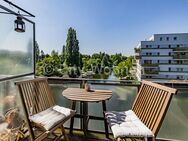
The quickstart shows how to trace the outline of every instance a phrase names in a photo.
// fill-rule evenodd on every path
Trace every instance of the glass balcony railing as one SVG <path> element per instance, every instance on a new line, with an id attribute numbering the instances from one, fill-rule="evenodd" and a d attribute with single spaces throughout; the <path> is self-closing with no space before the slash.
<path id="1" fill-rule="evenodd" d="M 188 94 L 187 96 L 188 90 L 187 85 L 182 85 L 174 84 L 173 83 L 173 87 L 177 87 L 179 90 L 178 95 L 174 96 L 164 121 L 157 137 L 158 139 L 173 140 L 186 140 L 188 137 L 187 130 L 188 132 L 188 126 L 184 123 L 188 123 L 188 112 L 186 106 L 188 103 Z M 111 110 L 122 111 L 130 109 L 136 96 L 136 94 L 138 90 L 139 85 L 137 84 L 123 83 L 119 81 L 112 81 L 104 80 L 106 81 L 94 80 L 89 80 L 88 83 L 90 83 L 92 88 L 97 89 L 103 89 L 112 90 L 113 94 L 112 98 L 108 101 L 107 102 L 107 110 Z M 82 83 L 82 80 L 70 80 L 57 79 L 59 80 L 53 79 L 49 79 L 49 80 L 56 103 L 63 106 L 68 107 L 72 106 L 71 105 L 70 101 L 64 98 L 62 95 L 63 90 L 67 88 L 68 87 L 80 87 Z M 100 103 L 89 103 L 89 114 L 92 115 L 98 116 L 102 116 L 102 109 Z M 89 130 L 95 131 L 104 132 L 104 126 L 102 121 L 94 120 L 89 120 Z M 74 128 L 79 128 L 80 126 L 80 121 L 81 120 L 77 119 L 75 121 Z M 69 128 L 70 124 L 66 122 L 65 127 Z M 79 105 L 77 105 L 78 109 L 77 109 L 79 113 Z M 171 83 L 167 85 L 172 86 Z"/>
<path id="2" fill-rule="evenodd" d="M 112 98 L 107 101 L 107 110 L 111 110 L 122 111 L 130 109 L 136 96 L 139 86 L 140 86 L 138 82 L 128 81 L 116 81 L 108 80 L 74 79 L 50 78 L 49 77 L 49 81 L 55 101 L 58 104 L 67 107 L 71 107 L 71 101 L 65 99 L 62 95 L 63 90 L 69 87 L 82 87 L 84 82 L 88 81 L 93 89 L 103 89 L 112 90 L 113 94 Z M 169 86 L 175 87 L 179 90 L 178 95 L 174 96 L 169 109 L 166 116 L 157 138 L 169 140 L 186 140 L 188 137 L 187 130 L 188 132 L 188 127 L 186 123 L 188 122 L 188 113 L 187 109 L 188 101 L 188 89 L 187 84 L 172 84 L 174 85 L 169 84 Z M 20 103 L 19 95 L 15 87 L 14 82 L 23 79 L 28 79 L 28 77 L 23 78 L 15 79 L 8 81 L 2 81 L 0 84 L 0 130 L 3 130 L 8 124 L 3 118 L 8 109 L 19 108 L 19 112 L 23 117 L 22 106 Z M 98 120 L 94 120 L 90 119 L 89 122 L 89 131 L 98 131 L 104 133 L 104 128 L 103 121 Z M 89 115 L 102 116 L 102 108 L 101 103 L 89 103 Z M 75 119 L 74 129 L 80 129 L 80 119 Z M 65 125 L 65 127 L 69 128 L 71 123 L 67 122 Z M 79 105 L 77 105 L 77 110 L 79 113 Z M 18 120 L 12 121 L 14 122 Z M 16 124 L 14 124 L 16 128 Z"/>
<path id="3" fill-rule="evenodd" d="M 172 51 L 177 52 L 188 52 L 188 47 L 177 47 L 172 49 L 174 50 Z"/>
<path id="4" fill-rule="evenodd" d="M 143 72 L 144 75 L 151 74 L 158 74 L 160 72 L 156 70 L 149 71 L 149 70 Z"/>
<path id="5" fill-rule="evenodd" d="M 144 67 L 158 67 L 159 64 L 157 63 L 152 63 L 154 64 L 149 63 L 145 63 L 141 65 Z"/>
<path id="6" fill-rule="evenodd" d="M 136 54 L 135 57 L 135 59 L 141 59 L 141 55 L 140 54 Z"/>
<path id="7" fill-rule="evenodd" d="M 134 48 L 135 52 L 136 53 L 140 53 L 141 49 L 142 48 Z"/>
<path id="8" fill-rule="evenodd" d="M 186 59 L 187 60 L 188 59 L 188 55 L 175 54 L 174 56 L 173 54 L 173 59 Z"/>

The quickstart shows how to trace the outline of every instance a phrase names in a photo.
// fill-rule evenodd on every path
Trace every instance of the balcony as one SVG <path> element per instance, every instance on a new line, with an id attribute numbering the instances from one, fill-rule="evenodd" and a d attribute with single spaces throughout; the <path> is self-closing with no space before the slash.
<path id="1" fill-rule="evenodd" d="M 173 57 L 173 59 L 178 60 L 188 60 L 188 55 L 184 54 L 186 55 L 178 54 L 174 54 Z"/>
<path id="2" fill-rule="evenodd" d="M 19 38 L 20 40 L 21 49 L 15 48 L 15 44 L 10 44 L 13 46 L 9 46 L 11 50 L 7 52 L 0 51 L 1 56 L 0 63 L 0 121 L 0 140 L 6 140 L 5 138 L 11 133 L 12 133 L 13 129 L 18 129 L 23 119 L 24 119 L 19 94 L 14 84 L 15 81 L 17 81 L 34 78 L 35 76 L 35 53 L 34 49 L 35 39 L 34 40 L 35 30 L 33 30 L 35 24 L 33 22 L 25 21 L 27 25 L 27 30 L 22 34 L 17 34 L 16 33 L 9 37 L 9 28 L 2 33 L 7 33 L 2 40 L 3 42 L 5 38 L 9 42 L 16 43 L 13 39 Z M 113 94 L 111 99 L 107 103 L 107 110 L 111 110 L 122 111 L 130 109 L 136 96 L 136 94 L 140 86 L 140 82 L 128 80 L 129 81 L 121 80 L 122 81 L 115 80 L 91 79 L 73 78 L 49 77 L 48 79 L 51 87 L 54 99 L 56 103 L 65 107 L 71 107 L 71 102 L 62 96 L 62 91 L 69 87 L 82 87 L 86 81 L 90 84 L 92 88 L 97 89 L 103 89 L 112 90 Z M 180 90 L 178 95 L 174 97 L 166 116 L 156 140 L 187 140 L 188 136 L 187 131 L 188 131 L 188 127 L 186 123 L 188 122 L 188 112 L 187 108 L 188 102 L 188 86 L 186 81 L 185 84 L 171 83 L 165 84 L 177 88 Z M 99 120 L 89 120 L 89 133 L 87 137 L 83 136 L 83 133 L 80 129 L 81 121 L 77 119 L 75 120 L 74 129 L 75 129 L 73 135 L 68 135 L 69 138 L 74 141 L 86 141 L 107 141 L 104 135 L 105 132 L 103 122 Z M 100 103 L 90 103 L 88 109 L 89 107 L 89 115 L 102 116 L 102 111 Z M 13 24 L 8 21 L 14 21 L 16 17 L 11 17 L 11 19 L 3 19 L 6 25 L 9 24 L 11 28 Z M 158 70 L 154 70 L 150 71 L 146 71 L 144 75 L 149 75 L 158 74 Z M 65 125 L 67 133 L 69 130 L 70 124 L 68 121 Z M 45 66 L 47 70 L 50 74 L 51 68 L 47 66 Z M 141 59 L 141 57 L 138 53 L 136 56 L 137 59 Z M 13 116 L 9 114 L 11 110 L 13 115 Z M 75 110 L 79 112 L 79 108 Z M 15 114 L 18 116 L 14 117 L 14 115 Z M 14 137 L 14 134 L 10 135 Z M 24 34 L 27 34 L 27 36 L 23 35 Z M 6 47 L 2 49 L 6 49 L 7 45 Z M 5 132 L 8 130 L 9 132 Z"/>
<path id="3" fill-rule="evenodd" d="M 153 64 L 149 63 L 145 63 L 141 65 L 144 67 L 158 67 L 160 65 L 157 63 Z"/>
<path id="4" fill-rule="evenodd" d="M 87 81 L 91 84 L 92 88 L 101 89 L 105 89 L 112 90 L 113 92 L 113 97 L 107 103 L 107 109 L 110 110 L 116 110 L 120 111 L 129 109 L 131 106 L 134 99 L 136 95 L 136 92 L 139 86 L 139 84 L 133 84 L 124 82 L 126 81 L 122 81 L 98 80 L 89 80 Z M 171 122 L 174 118 L 172 117 L 177 116 L 177 112 L 180 112 L 180 116 L 182 115 L 181 111 L 179 111 L 178 110 L 176 106 L 180 106 L 181 105 L 177 105 L 176 100 L 182 100 L 185 98 L 180 96 L 182 95 L 186 96 L 186 104 L 188 99 L 188 98 L 186 94 L 188 90 L 185 90 L 186 86 L 177 85 L 176 87 L 182 87 L 181 90 L 182 90 L 181 95 L 177 96 L 173 101 L 170 108 L 159 134 L 159 138 L 163 138 L 169 134 L 168 140 L 169 139 L 177 139 L 177 138 L 180 133 L 180 137 L 183 133 L 182 132 L 181 126 L 185 124 L 182 123 L 182 124 Z M 70 106 L 70 101 L 67 100 L 62 97 L 62 91 L 67 87 L 78 87 L 82 84 L 82 80 L 69 80 L 57 79 L 59 80 L 53 79 L 49 79 L 51 84 L 52 89 L 57 103 L 62 105 L 65 106 Z M 95 132 L 95 131 L 104 132 L 104 127 L 102 122 L 100 121 L 96 121 L 93 120 L 89 121 L 89 129 Z M 89 110 L 91 115 L 103 116 L 102 115 L 100 111 L 99 113 L 99 109 L 101 112 L 101 105 L 100 105 L 96 103 L 91 103 L 93 104 L 89 104 Z M 74 128 L 79 129 L 79 122 L 77 119 L 77 123 Z M 181 121 L 180 117 L 178 117 L 177 118 L 177 122 L 181 122 Z M 185 101 L 184 100 L 184 104 L 180 102 L 179 104 L 182 104 L 182 107 L 185 103 Z M 69 125 L 67 122 L 66 126 L 68 129 Z M 170 133 L 174 131 L 174 134 Z"/>
<path id="5" fill-rule="evenodd" d="M 188 52 L 188 47 L 177 47 L 172 49 L 174 50 L 172 51 L 177 52 Z"/>
<path id="6" fill-rule="evenodd" d="M 158 71 L 145 71 L 144 75 L 157 75 L 158 73 Z"/>
<path id="7" fill-rule="evenodd" d="M 141 59 L 141 55 L 137 53 L 136 55 L 135 53 L 135 59 Z"/>
<path id="8" fill-rule="evenodd" d="M 184 140 L 188 137 L 186 133 L 188 129 L 184 123 L 188 120 L 186 117 L 188 117 L 187 112 L 188 114 L 187 108 L 185 108 L 188 103 L 188 95 L 187 97 L 188 89 L 186 82 L 185 84 L 173 84 L 173 87 L 177 87 L 180 90 L 178 95 L 174 97 L 169 110 L 166 116 L 157 138 L 160 139 L 164 138 L 168 140 Z M 100 80 L 95 80 L 87 79 L 88 83 L 90 83 L 92 88 L 99 89 L 105 89 L 113 91 L 113 95 L 111 99 L 107 103 L 107 110 L 116 110 L 121 111 L 130 109 L 137 92 L 140 85 L 137 81 L 132 83 L 125 81 Z M 63 106 L 67 107 L 71 107 L 71 102 L 62 96 L 62 91 L 69 87 L 78 87 L 82 86 L 83 82 L 87 80 L 83 79 L 71 79 L 53 78 L 49 78 L 49 81 L 56 103 Z M 21 108 L 20 102 L 19 101 L 19 97 L 14 97 L 14 94 L 11 98 L 9 93 L 17 93 L 14 85 L 14 81 L 18 81 L 18 79 L 15 79 L 8 82 L 0 82 L 0 89 L 9 95 L 1 95 L 1 101 L 4 99 L 9 99 L 9 102 L 7 101 L 6 105 L 1 102 L 1 111 L 6 111 L 6 109 L 15 106 Z M 96 138 L 93 140 L 97 141 L 99 139 L 105 139 L 103 122 L 99 120 L 94 120 L 90 119 L 89 122 L 89 134 L 87 138 Z M 97 116 L 102 116 L 102 111 L 100 103 L 89 103 L 89 114 Z M 84 138 L 83 134 L 80 130 L 80 121 L 76 118 L 74 126 L 74 136 L 71 136 L 71 138 L 75 138 L 81 140 Z M 68 133 L 70 125 L 68 121 L 65 125 Z M 0 126 L 2 129 L 3 125 L 1 121 Z M 172 86 L 170 83 L 166 85 Z M 27 78 L 21 78 L 24 79 L 29 79 Z M 176 120 L 176 122 L 172 121 Z M 14 100 L 12 99 L 17 98 Z M 184 122 L 181 121 L 184 120 Z"/>
<path id="9" fill-rule="evenodd" d="M 141 49 L 142 48 L 134 48 L 135 53 L 140 53 Z"/>

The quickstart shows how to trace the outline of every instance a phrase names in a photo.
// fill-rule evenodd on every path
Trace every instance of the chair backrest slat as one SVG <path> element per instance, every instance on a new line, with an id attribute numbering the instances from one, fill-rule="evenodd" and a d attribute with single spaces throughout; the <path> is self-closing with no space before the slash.
<path id="1" fill-rule="evenodd" d="M 152 94 L 156 92 L 156 89 L 151 89 L 151 93 L 150 91 L 151 94 L 149 99 L 149 96 L 147 96 L 148 98 L 146 102 L 146 107 L 144 108 L 146 108 L 141 117 L 143 116 L 143 121 L 145 124 L 147 120 L 148 122 L 148 117 L 146 113 L 147 113 L 151 112 L 152 106 L 156 95 Z"/>
<path id="2" fill-rule="evenodd" d="M 19 82 L 16 82 L 16 84 L 19 88 L 20 94 L 24 95 L 23 96 L 22 102 L 25 104 L 26 108 L 25 110 L 27 111 L 28 115 L 32 115 L 40 112 L 43 111 L 52 106 L 55 104 L 54 101 L 53 97 L 46 78 L 37 78 L 39 79 L 27 80 Z"/>
<path id="3" fill-rule="evenodd" d="M 167 111 L 173 94 L 176 94 L 177 90 L 173 88 L 168 87 L 158 84 L 147 81 L 142 81 L 142 84 L 140 89 L 137 95 L 133 105 L 132 109 L 139 118 L 154 134 L 156 136 L 162 123 L 162 122 Z"/>

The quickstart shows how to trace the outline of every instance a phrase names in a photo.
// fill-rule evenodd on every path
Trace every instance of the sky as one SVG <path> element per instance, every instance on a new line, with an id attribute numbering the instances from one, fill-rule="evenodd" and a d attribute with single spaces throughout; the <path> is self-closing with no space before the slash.
<path id="1" fill-rule="evenodd" d="M 69 27 L 73 27 L 77 33 L 77 38 L 79 41 L 80 52 L 83 54 L 91 54 L 100 52 L 105 52 L 109 54 L 121 53 L 127 56 L 134 54 L 134 49 L 138 44 L 141 41 L 148 39 L 152 34 L 171 33 L 188 33 L 188 0 L 10 0 L 10 1 L 28 11 L 37 17 L 30 19 L 36 23 L 36 41 L 38 42 L 40 49 L 44 50 L 45 53 L 50 53 L 53 49 L 57 51 L 61 52 L 62 46 L 66 44 L 67 31 Z M 15 10 L 14 8 L 9 6 L 8 8 Z"/>

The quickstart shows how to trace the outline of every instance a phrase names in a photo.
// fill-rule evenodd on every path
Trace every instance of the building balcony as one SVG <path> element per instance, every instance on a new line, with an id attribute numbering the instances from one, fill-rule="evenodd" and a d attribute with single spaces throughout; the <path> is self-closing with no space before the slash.
<path id="1" fill-rule="evenodd" d="M 158 70 L 154 70 L 148 71 L 150 70 L 146 70 L 142 73 L 145 75 L 156 75 L 160 72 Z"/>
<path id="2" fill-rule="evenodd" d="M 172 49 L 174 50 L 172 51 L 177 52 L 188 52 L 188 47 L 177 47 Z"/>
<path id="3" fill-rule="evenodd" d="M 141 55 L 139 54 L 135 54 L 135 59 L 141 59 Z"/>
<path id="4" fill-rule="evenodd" d="M 143 65 L 142 63 L 142 67 L 158 67 L 160 65 L 158 63 L 152 64 L 148 63 L 144 63 Z"/>
<path id="5" fill-rule="evenodd" d="M 136 96 L 136 94 L 140 86 L 140 82 L 130 81 L 120 81 L 104 80 L 80 79 L 76 79 L 68 78 L 70 79 L 56 78 L 48 78 L 56 104 L 61 105 L 67 107 L 71 107 L 71 102 L 62 96 L 62 91 L 69 87 L 82 87 L 83 83 L 87 82 L 91 84 L 91 88 L 96 89 L 105 89 L 113 91 L 113 95 L 111 99 L 107 103 L 107 110 L 123 111 L 130 109 Z M 188 128 L 187 127 L 182 120 L 188 120 L 185 118 L 187 111 L 186 107 L 188 98 L 187 94 L 188 92 L 188 86 L 185 82 L 185 84 L 173 84 L 173 86 L 179 89 L 179 95 L 174 97 L 169 110 L 166 116 L 156 140 L 185 140 L 187 137 L 187 132 Z M 105 135 L 103 122 L 99 120 L 95 120 L 89 119 L 89 134 L 85 138 L 83 133 L 80 129 L 80 120 L 75 119 L 74 130 L 73 135 L 68 135 L 69 138 L 80 141 L 85 140 L 97 141 L 106 140 Z M 15 81 L 19 81 L 16 79 L 9 81 L 1 81 L 0 86 L 1 90 L 8 94 L 6 95 L 1 95 L 1 105 L 0 107 L 2 112 L 6 110 L 6 108 L 19 104 L 19 97 L 14 97 L 16 98 L 14 102 L 12 102 L 13 98 L 11 97 L 9 93 L 17 93 L 14 84 Z M 89 115 L 102 116 L 102 111 L 100 103 L 89 103 Z M 69 133 L 70 122 L 65 123 L 66 132 Z M 1 129 L 5 125 L 2 121 L 0 124 Z M 78 105 L 76 110 L 79 111 L 79 107 Z M 8 99 L 6 103 L 2 101 Z M 172 86 L 170 83 L 166 85 Z M 110 139 L 112 136 L 110 132 Z M 23 79 L 29 79 L 28 78 L 21 78 Z"/>
<path id="6" fill-rule="evenodd" d="M 87 81 L 90 83 L 92 88 L 113 90 L 113 95 L 111 99 L 107 102 L 107 109 L 110 110 L 117 110 L 121 111 L 126 110 L 130 108 L 133 102 L 136 95 L 136 91 L 137 91 L 140 85 L 137 83 L 127 83 L 123 81 L 114 81 L 106 80 L 102 81 L 98 80 L 91 80 L 91 79 Z M 161 128 L 160 132 L 158 136 L 158 139 L 163 138 L 168 136 L 167 140 L 179 139 L 178 135 L 182 136 L 182 131 L 184 130 L 180 127 L 184 125 L 181 121 L 177 120 L 178 124 L 174 122 L 169 122 L 174 119 L 173 117 L 179 112 L 178 116 L 185 116 L 180 112 L 183 112 L 174 107 L 182 105 L 184 105 L 185 101 L 179 105 L 176 104 L 175 100 L 180 98 L 176 97 L 175 98 L 171 105 L 173 107 L 168 110 L 170 110 L 167 114 L 166 119 Z M 62 98 L 62 91 L 67 87 L 80 87 L 82 83 L 83 80 L 79 79 L 80 80 L 70 79 L 68 80 L 59 78 L 61 79 L 48 79 L 51 84 L 52 90 L 54 94 L 57 103 L 65 105 L 66 107 L 70 106 L 70 101 L 66 100 L 67 99 Z M 90 133 L 99 138 L 105 138 L 104 134 L 103 136 L 104 131 L 103 122 L 101 125 L 101 121 L 96 121 L 92 120 L 90 121 L 89 122 L 89 127 Z M 96 115 L 98 116 L 102 116 L 101 112 L 99 112 L 101 107 L 102 106 L 97 103 L 91 103 L 93 104 L 89 104 L 89 108 L 90 114 Z M 77 120 L 75 125 L 74 128 L 78 130 L 79 130 L 79 120 Z M 183 89 L 188 88 L 185 86 L 177 85 L 177 87 L 181 86 L 184 92 L 186 93 L 188 92 Z M 102 133 L 101 135 L 96 134 L 96 131 Z M 66 124 L 67 129 L 69 128 L 69 124 Z M 183 94 L 187 99 L 188 99 L 187 95 Z M 174 131 L 174 134 L 170 133 Z M 87 137 L 90 138 L 91 136 Z M 184 99 L 184 97 L 181 98 Z M 73 84 L 74 81 L 74 86 Z M 97 141 L 99 140 L 94 140 Z"/>
<path id="7" fill-rule="evenodd" d="M 135 53 L 140 53 L 141 49 L 142 48 L 134 48 Z"/>
<path id="8" fill-rule="evenodd" d="M 158 72 L 171 73 L 175 73 L 179 74 L 180 73 L 184 73 L 188 74 L 188 71 L 175 70 L 170 70 L 172 71 L 160 71 Z"/>
<path id="9" fill-rule="evenodd" d="M 3 23 L 1 27 L 3 30 L 4 36 L 2 35 L 1 45 L 8 45 L 6 46 L 2 46 L 0 53 L 2 55 L 0 61 L 0 126 L 0 141 L 17 140 L 11 137 L 13 136 L 12 131 L 16 131 L 25 119 L 19 93 L 15 85 L 16 80 L 17 81 L 35 78 L 37 65 L 36 66 L 37 54 L 37 46 L 35 40 L 35 23 L 26 18 L 23 18 L 27 27 L 24 34 L 11 34 L 14 32 L 10 32 L 10 28 L 12 28 L 13 20 L 15 20 L 12 14 L 15 14 L 6 9 L 4 10 L 11 14 L 10 19 L 2 17 L 2 21 Z M 111 90 L 112 92 L 112 98 L 107 101 L 107 110 L 114 111 L 125 111 L 131 109 L 135 98 L 141 83 L 135 80 L 117 80 L 99 79 L 67 78 L 67 79 L 60 77 L 49 77 L 48 79 L 56 105 L 57 104 L 71 109 L 71 101 L 62 96 L 62 92 L 67 88 L 83 88 L 83 86 L 86 82 L 90 84 L 92 89 Z M 177 96 L 174 96 L 157 138 L 157 140 L 188 140 L 188 135 L 187 133 L 188 129 L 187 123 L 188 119 L 188 111 L 187 107 L 188 103 L 188 81 L 183 84 L 169 83 L 164 85 L 177 88 L 179 91 Z M 89 103 L 88 106 L 89 115 L 87 119 L 88 125 L 88 135 L 84 137 L 82 130 L 84 128 L 81 120 L 75 119 L 74 126 L 74 130 L 73 134 L 68 134 L 69 141 L 112 141 L 112 135 L 110 132 L 110 139 L 106 139 L 104 123 L 100 118 L 94 120 L 92 117 L 96 116 L 101 118 L 103 115 L 101 105 L 101 103 L 97 102 L 95 103 Z M 57 68 L 53 68 L 54 64 L 53 60 L 49 59 L 50 65 L 43 65 L 43 69 L 49 74 Z M 158 75 L 158 71 L 155 67 L 154 70 L 149 71 L 145 71 L 145 76 Z M 141 60 L 140 49 L 135 49 L 136 54 L 135 58 Z M 67 121 L 64 125 L 67 133 L 68 133 L 71 124 Z M 28 91 L 42 91 L 41 90 L 30 87 Z M 79 106 L 85 103 L 78 103 L 80 105 L 76 106 L 76 111 L 80 112 Z M 8 46 L 11 51 L 2 52 Z M 16 9 L 15 17 L 20 16 Z M 32 104 L 30 108 L 30 113 L 34 109 Z M 148 99 L 140 98 L 140 100 L 145 102 Z M 19 41 L 15 41 L 11 39 L 19 39 Z M 148 92 L 151 92 L 150 88 L 147 88 Z M 8 24 L 7 28 L 3 26 Z M 148 64 L 152 66 L 156 64 Z M 164 108 L 159 105 L 162 110 Z M 151 97 L 154 98 L 155 94 Z M 41 87 L 45 87 L 42 84 Z M 150 110 L 156 110 L 154 108 Z M 5 55 L 8 59 L 6 60 Z M 29 99 L 27 102 L 30 103 Z M 1 8 L 4 7 L 0 5 Z M 36 108 L 40 108 L 40 106 Z"/>
<path id="10" fill-rule="evenodd" d="M 173 60 L 174 59 L 180 60 L 178 59 L 183 60 L 188 60 L 188 55 L 184 54 L 186 55 L 178 54 L 174 54 L 173 56 Z"/>

